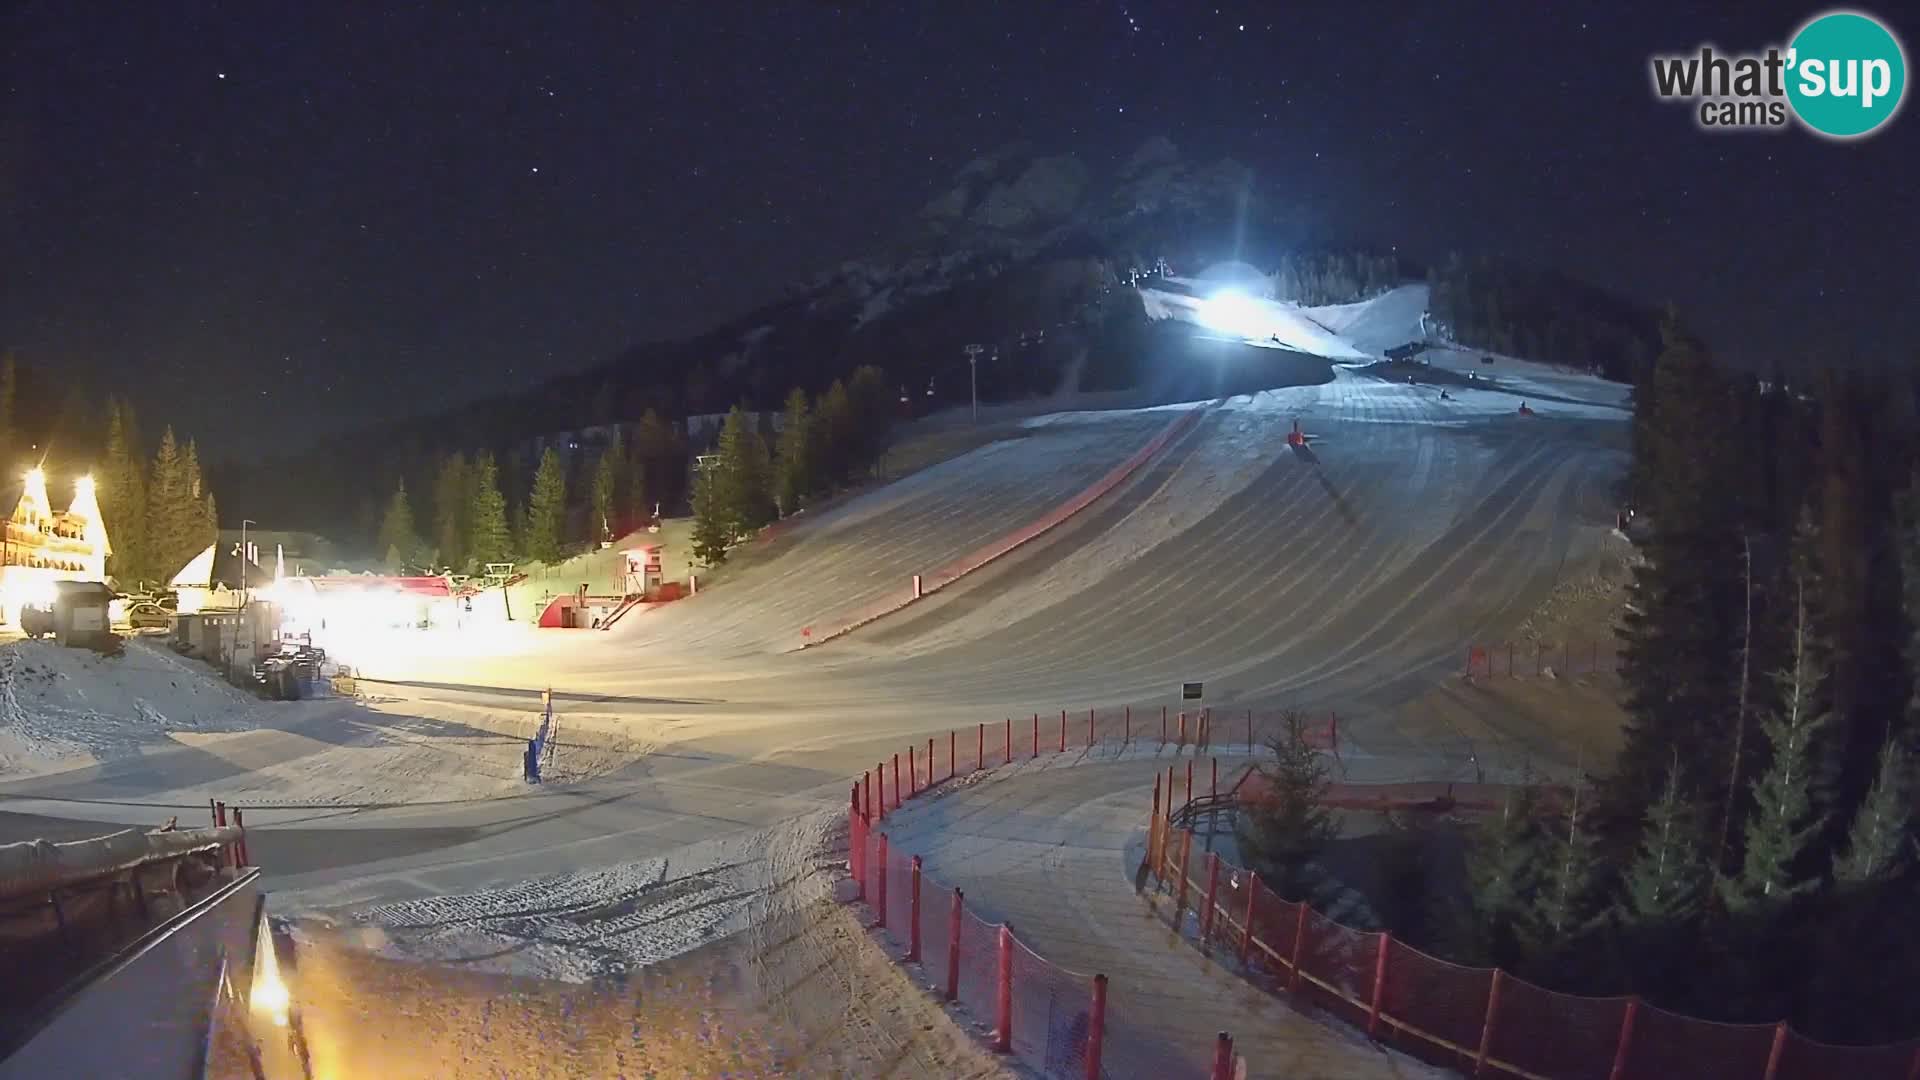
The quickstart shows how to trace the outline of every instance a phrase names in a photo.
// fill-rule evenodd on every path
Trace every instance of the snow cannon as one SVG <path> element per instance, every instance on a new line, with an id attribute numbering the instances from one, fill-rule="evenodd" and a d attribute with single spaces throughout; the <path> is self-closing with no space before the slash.
<path id="1" fill-rule="evenodd" d="M 1287 437 L 1288 445 L 1296 448 L 1305 446 L 1307 440 L 1296 418 L 1292 424 L 1292 428 Z"/>
<path id="2" fill-rule="evenodd" d="M 1536 415 L 1534 411 L 1529 407 L 1527 403 L 1522 402 L 1518 410 L 1518 415 L 1522 417 L 1531 417 Z"/>

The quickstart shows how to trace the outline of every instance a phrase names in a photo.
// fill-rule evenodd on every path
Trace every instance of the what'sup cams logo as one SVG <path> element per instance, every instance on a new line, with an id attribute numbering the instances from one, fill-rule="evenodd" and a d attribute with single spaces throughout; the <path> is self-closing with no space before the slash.
<path id="1" fill-rule="evenodd" d="M 1795 121 L 1819 136 L 1843 140 L 1866 136 L 1884 127 L 1898 112 L 1904 96 L 1906 68 L 1903 46 L 1887 26 L 1873 17 L 1850 11 L 1836 11 L 1816 16 L 1800 27 L 1786 46 L 1770 46 L 1760 53 L 1729 54 L 1704 45 L 1694 54 L 1652 56 L 1649 65 L 1654 94 L 1663 101 L 1685 101 L 1693 107 L 1696 124 L 1707 131 L 1780 129 Z"/>

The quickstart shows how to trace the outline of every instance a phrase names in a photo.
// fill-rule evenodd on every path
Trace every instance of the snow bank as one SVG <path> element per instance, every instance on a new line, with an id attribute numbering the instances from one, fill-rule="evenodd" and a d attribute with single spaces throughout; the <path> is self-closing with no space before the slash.
<path id="1" fill-rule="evenodd" d="M 393 958 L 415 962 L 456 963 L 469 970 L 579 982 L 618 976 L 671 958 L 740 931 L 770 910 L 787 910 L 832 895 L 835 865 L 827 853 L 843 813 L 820 811 L 765 830 L 713 838 L 664 857 L 538 879 L 469 894 L 430 897 L 378 906 L 350 914 L 365 945 Z"/>
<path id="2" fill-rule="evenodd" d="M 1430 291 L 1425 283 L 1396 288 L 1380 296 L 1356 303 L 1302 308 L 1302 313 L 1329 331 L 1339 335 L 1359 350 L 1373 356 L 1380 356 L 1389 348 L 1424 339 L 1423 318 L 1429 309 Z"/>
<path id="3" fill-rule="evenodd" d="M 40 641 L 22 641 L 0 646 L 0 775 L 32 774 L 137 754 L 175 732 L 226 732 L 252 729 L 264 723 L 273 706 L 214 677 L 210 670 L 135 638 L 117 658 Z"/>

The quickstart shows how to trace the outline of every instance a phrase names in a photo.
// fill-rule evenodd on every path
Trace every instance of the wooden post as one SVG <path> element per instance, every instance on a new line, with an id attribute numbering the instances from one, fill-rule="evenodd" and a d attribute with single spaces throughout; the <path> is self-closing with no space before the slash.
<path id="1" fill-rule="evenodd" d="M 1095 733 L 1095 722 L 1096 711 L 1093 707 L 1088 709 L 1088 737 L 1087 746 L 1091 750 L 1096 742 Z"/>
<path id="2" fill-rule="evenodd" d="M 997 1017 L 994 1050 L 1005 1054 L 1011 1050 L 1012 1018 L 1011 968 L 1012 964 L 1012 934 L 1010 925 L 1002 924 L 998 938 L 997 992 L 996 1009 Z"/>
<path id="3" fill-rule="evenodd" d="M 1298 994 L 1301 984 L 1301 966 L 1308 919 L 1309 907 L 1303 900 L 1297 904 L 1296 929 L 1290 963 L 1289 992 Z"/>
<path id="4" fill-rule="evenodd" d="M 1217 900 L 1219 861 L 1217 854 L 1208 852 L 1208 881 L 1205 897 L 1205 906 L 1201 919 L 1201 934 L 1203 951 L 1210 951 L 1212 930 Z"/>
<path id="5" fill-rule="evenodd" d="M 1061 711 L 1061 716 L 1058 751 L 1064 753 L 1067 746 L 1067 734 L 1068 712 L 1064 707 Z"/>
<path id="6" fill-rule="evenodd" d="M 910 744 L 908 751 L 908 782 L 907 797 L 912 797 L 917 791 L 916 748 Z"/>
<path id="7" fill-rule="evenodd" d="M 883 832 L 879 837 L 877 850 L 879 871 L 876 883 L 877 926 L 883 930 L 887 927 L 887 918 L 888 840 Z"/>
<path id="8" fill-rule="evenodd" d="M 1178 737 L 1177 746 L 1184 747 L 1187 741 L 1187 723 L 1185 711 L 1181 711 L 1178 715 Z"/>
<path id="9" fill-rule="evenodd" d="M 1038 716 L 1036 712 L 1032 718 L 1032 744 L 1031 757 L 1037 758 L 1038 752 Z"/>
<path id="10" fill-rule="evenodd" d="M 1222 1031 L 1217 1034 L 1214 1064 L 1210 1075 L 1212 1080 L 1233 1080 L 1233 1040 L 1229 1033 Z"/>
<path id="11" fill-rule="evenodd" d="M 1123 718 L 1123 746 L 1130 744 L 1131 708 L 1130 704 L 1124 707 Z"/>
<path id="12" fill-rule="evenodd" d="M 1251 949 L 1254 933 L 1256 903 L 1260 885 L 1258 875 L 1249 869 L 1247 873 L 1248 896 L 1244 911 L 1244 924 L 1239 957 L 1242 968 L 1246 968 L 1250 961 Z"/>
<path id="13" fill-rule="evenodd" d="M 1497 1021 L 1504 972 L 1496 967 L 1492 977 L 1481 1037 L 1473 1075 L 1477 1077 L 1484 1076 Z"/>
<path id="14" fill-rule="evenodd" d="M 1624 1013 L 1614 1059 L 1609 1075 L 1609 1080 L 1624 1080 L 1626 1067 L 1630 1051 L 1632 1035 L 1640 1004 L 1640 1000 L 1637 996 L 1629 999 Z"/>
<path id="15" fill-rule="evenodd" d="M 1007 716 L 1005 731 L 1005 764 L 1011 764 L 1012 756 L 1011 718 Z"/>
<path id="16" fill-rule="evenodd" d="M 963 891 L 956 887 L 952 891 L 951 907 L 949 917 L 948 966 L 945 993 L 947 1001 L 957 1000 L 960 959 L 960 939 L 962 927 Z"/>
<path id="17" fill-rule="evenodd" d="M 1092 979 L 1091 999 L 1087 1043 L 1085 1050 L 1086 1080 L 1102 1080 L 1102 1057 L 1108 980 L 1105 974 L 1095 974 Z"/>
<path id="18" fill-rule="evenodd" d="M 984 722 L 980 722 L 978 727 L 977 734 L 976 761 L 973 772 L 984 768 Z"/>
<path id="19" fill-rule="evenodd" d="M 910 896 L 910 918 L 909 947 L 906 959 L 910 961 L 918 961 L 921 957 L 921 909 L 922 857 L 914 854 L 911 861 Z"/>
<path id="20" fill-rule="evenodd" d="M 1367 1029 L 1368 1039 L 1377 1039 L 1385 988 L 1391 933 L 1384 930 L 1378 934 L 1378 947 L 1374 975 L 1373 988 Z"/>
<path id="21" fill-rule="evenodd" d="M 1788 1031 L 1788 1023 L 1784 1019 L 1776 1024 L 1769 1055 L 1762 1080 L 1777 1080 L 1778 1072 L 1785 1048 Z"/>
<path id="22" fill-rule="evenodd" d="M 900 763 L 899 755 L 896 751 L 892 758 L 893 780 L 894 799 L 893 806 L 896 810 L 900 807 L 902 800 L 902 793 Z"/>
<path id="23" fill-rule="evenodd" d="M 950 729 L 949 764 L 949 781 L 957 777 L 957 731 Z"/>

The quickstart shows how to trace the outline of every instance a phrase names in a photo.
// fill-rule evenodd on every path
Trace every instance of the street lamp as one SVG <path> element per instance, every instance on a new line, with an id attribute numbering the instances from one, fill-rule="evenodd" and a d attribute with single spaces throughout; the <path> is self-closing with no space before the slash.
<path id="1" fill-rule="evenodd" d="M 969 358 L 970 368 L 970 391 L 972 404 L 971 413 L 972 423 L 977 426 L 978 418 L 977 373 L 977 356 L 984 351 L 984 346 L 977 344 L 968 344 L 964 349 Z"/>

